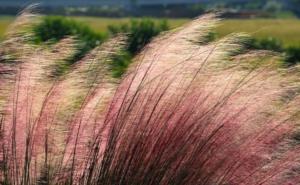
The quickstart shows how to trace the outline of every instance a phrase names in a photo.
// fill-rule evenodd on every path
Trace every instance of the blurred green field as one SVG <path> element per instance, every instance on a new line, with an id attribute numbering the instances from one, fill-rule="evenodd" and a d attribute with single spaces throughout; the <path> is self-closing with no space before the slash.
<path id="1" fill-rule="evenodd" d="M 104 30 L 106 29 L 108 25 L 119 25 L 123 23 L 127 23 L 130 22 L 131 18 L 105 18 L 87 17 L 71 17 L 74 19 L 85 23 L 95 30 Z M 171 28 L 175 28 L 182 25 L 190 20 L 186 19 L 166 19 L 168 22 Z M 155 22 L 159 22 L 163 19 L 156 18 L 151 19 L 154 20 Z"/>
<path id="2" fill-rule="evenodd" d="M 0 39 L 2 38 L 5 33 L 6 30 L 9 24 L 13 21 L 13 17 L 4 16 L 0 16 Z"/>
<path id="3" fill-rule="evenodd" d="M 273 37 L 278 39 L 282 41 L 285 46 L 296 45 L 300 45 L 300 20 L 294 19 L 251 19 L 247 20 L 235 19 L 237 20 L 232 19 L 230 20 L 223 20 L 217 30 L 218 35 L 223 36 L 230 33 L 235 32 L 244 32 L 248 33 L 252 35 L 256 38 L 260 38 Z M 93 30 L 98 31 L 105 31 L 108 25 L 117 25 L 129 22 L 131 18 L 108 18 L 86 17 L 70 17 L 90 26 Z M 3 35 L 5 30 L 9 24 L 13 19 L 12 17 L 0 16 L 0 40 Z M 189 21 L 188 19 L 168 19 L 168 22 L 171 28 L 177 27 Z M 162 19 L 153 19 L 158 21 Z"/>
<path id="4" fill-rule="evenodd" d="M 250 20 L 226 20 L 217 28 L 217 32 L 222 36 L 234 32 L 244 32 L 248 33 L 252 35 L 256 38 L 262 38 L 273 37 L 278 39 L 282 41 L 285 46 L 289 46 L 294 45 L 300 46 L 300 19 L 252 19 Z"/>

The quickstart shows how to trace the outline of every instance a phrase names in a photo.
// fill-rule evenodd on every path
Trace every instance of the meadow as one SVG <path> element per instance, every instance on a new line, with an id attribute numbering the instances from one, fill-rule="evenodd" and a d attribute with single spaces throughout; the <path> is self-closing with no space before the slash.
<path id="1" fill-rule="evenodd" d="M 282 41 L 285 46 L 291 46 L 300 45 L 300 20 L 294 19 L 252 19 L 246 20 L 232 19 L 222 21 L 218 28 L 216 29 L 216 33 L 221 37 L 228 34 L 235 32 L 246 32 L 259 39 L 264 38 L 272 37 Z M 109 18 L 87 17 L 76 17 L 71 17 L 71 18 L 81 22 L 90 26 L 93 30 L 101 32 L 106 31 L 108 25 L 119 25 L 123 23 L 128 23 L 130 20 L 130 18 Z M 13 17 L 2 16 L 0 19 L 0 40 L 3 36 L 4 32 L 9 24 L 13 21 Z M 166 19 L 168 22 L 170 27 L 173 28 L 180 26 L 189 21 L 189 19 Z M 153 20 L 158 22 L 162 19 L 155 19 Z"/>

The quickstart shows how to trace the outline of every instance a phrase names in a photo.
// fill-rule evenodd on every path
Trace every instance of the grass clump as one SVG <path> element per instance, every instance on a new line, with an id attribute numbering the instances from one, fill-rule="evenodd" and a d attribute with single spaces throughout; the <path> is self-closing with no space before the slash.
<path id="1" fill-rule="evenodd" d="M 298 76 L 288 71 L 274 69 L 272 61 L 263 61 L 261 65 L 252 67 L 265 53 L 256 51 L 233 57 L 232 55 L 243 48 L 243 34 L 233 34 L 224 38 L 201 44 L 192 41 L 207 41 L 207 36 L 218 22 L 215 16 L 211 14 L 199 18 L 177 30 L 158 38 L 141 52 L 136 60 L 137 64 L 131 64 L 123 79 L 112 79 L 110 75 L 111 61 L 126 48 L 126 37 L 121 36 L 110 39 L 94 49 L 83 59 L 74 64 L 64 78 L 49 80 L 47 75 L 58 54 L 61 60 L 73 52 L 70 41 L 63 39 L 58 42 L 62 52 L 70 47 L 68 53 L 53 53 L 27 44 L 20 34 L 11 34 L 11 42 L 5 42 L 4 47 L 14 47 L 14 51 L 20 53 L 18 60 L 13 67 L 1 62 L 1 84 L 13 84 L 8 88 L 4 109 L 5 114 L 0 114 L 0 184 L 29 185 L 199 185 L 268 185 L 299 184 L 299 155 L 300 149 L 296 138 L 293 134 L 299 124 L 298 116 L 299 94 L 297 90 L 300 85 L 294 83 Z M 18 20 L 27 23 L 31 21 L 30 17 L 23 14 L 23 18 Z M 291 95 L 288 102 L 282 100 L 284 94 Z M 13 78 L 9 78 L 3 72 L 9 70 Z M 282 105 L 273 105 L 282 101 Z M 1 88 L 1 94 L 6 95 Z M 290 75 L 283 75 L 286 71 Z"/>
<path id="2" fill-rule="evenodd" d="M 129 23 L 125 23 L 119 26 L 113 25 L 108 26 L 108 32 L 96 32 L 90 29 L 90 27 L 75 20 L 57 16 L 48 16 L 42 18 L 42 22 L 34 27 L 35 43 L 40 44 L 46 42 L 52 44 L 57 42 L 66 37 L 72 36 L 77 39 L 77 53 L 69 58 L 67 63 L 60 63 L 56 72 L 56 74 L 60 74 L 69 69 L 69 65 L 83 58 L 91 50 L 102 43 L 106 39 L 108 34 L 115 36 L 121 33 L 128 34 L 128 46 L 125 51 L 122 52 L 111 61 L 111 69 L 114 77 L 120 77 L 126 70 L 132 59 L 144 46 L 150 42 L 153 37 L 158 35 L 160 32 L 168 30 L 169 27 L 166 21 L 162 21 L 158 22 L 150 19 L 133 20 Z"/>
<path id="3" fill-rule="evenodd" d="M 260 39 L 251 38 L 247 45 L 249 49 L 268 50 L 276 52 L 283 53 L 285 57 L 284 58 L 284 65 L 289 66 L 295 65 L 296 64 L 300 62 L 300 46 L 289 46 L 285 47 L 283 43 L 279 40 L 275 38 L 271 37 L 266 38 Z"/>

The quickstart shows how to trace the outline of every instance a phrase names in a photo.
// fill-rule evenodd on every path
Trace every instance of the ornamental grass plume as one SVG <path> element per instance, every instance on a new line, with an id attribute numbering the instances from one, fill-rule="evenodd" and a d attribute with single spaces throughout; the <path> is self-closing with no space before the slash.
<path id="1" fill-rule="evenodd" d="M 242 44 L 247 40 L 246 34 L 233 34 L 219 40 L 211 42 L 207 39 L 210 31 L 220 22 L 214 14 L 208 14 L 194 20 L 180 28 L 164 33 L 153 40 L 135 58 L 128 70 L 120 80 L 111 78 L 110 64 L 126 45 L 126 36 L 122 35 L 112 38 L 93 50 L 84 58 L 71 66 L 69 70 L 60 76 L 55 75 L 56 68 L 75 52 L 75 38 L 65 38 L 51 48 L 43 48 L 28 44 L 25 39 L 19 39 L 23 42 L 14 42 L 21 34 L 10 34 L 2 45 L 3 55 L 13 55 L 15 60 L 0 65 L 2 110 L 1 129 L 1 155 L 0 180 L 1 184 L 27 185 L 61 185 L 183 185 L 300 185 L 299 98 L 299 67 L 284 69 L 279 66 L 277 55 L 263 51 L 246 51 Z M 31 19 L 29 8 L 16 21 Z"/>

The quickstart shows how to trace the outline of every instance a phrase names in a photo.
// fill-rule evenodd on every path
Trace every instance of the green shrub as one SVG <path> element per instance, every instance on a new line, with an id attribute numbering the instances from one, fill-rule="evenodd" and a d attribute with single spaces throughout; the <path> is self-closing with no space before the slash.
<path id="1" fill-rule="evenodd" d="M 288 65 L 293 65 L 297 63 L 300 63 L 300 46 L 292 46 L 287 48 L 285 54 L 286 52 L 286 60 L 285 60 Z"/>
<path id="2" fill-rule="evenodd" d="M 120 77 L 126 70 L 128 66 L 131 62 L 132 61 L 132 57 L 142 50 L 144 46 L 150 42 L 153 37 L 157 36 L 160 32 L 165 31 L 169 29 L 168 23 L 166 21 L 162 21 L 156 24 L 153 20 L 149 19 L 143 19 L 141 20 L 133 20 L 128 24 L 123 24 L 119 26 L 108 26 L 109 33 L 112 35 L 115 35 L 120 33 L 124 33 L 128 34 L 128 44 L 127 51 L 126 51 L 122 53 L 117 57 L 115 57 L 111 64 L 112 71 L 114 77 Z"/>
<path id="3" fill-rule="evenodd" d="M 108 29 L 110 33 L 114 35 L 120 33 L 126 33 L 129 35 L 128 44 L 128 50 L 131 54 L 135 54 L 139 52 L 146 44 L 148 44 L 153 37 L 158 35 L 160 32 L 165 31 L 169 29 L 168 23 L 166 21 L 162 21 L 156 24 L 153 20 L 149 19 L 143 19 L 141 20 L 133 20 L 128 24 L 123 24 L 119 26 L 108 26 Z"/>
<path id="4" fill-rule="evenodd" d="M 47 42 L 54 43 L 68 36 L 75 36 L 78 40 L 78 54 L 77 52 L 69 62 L 74 62 L 80 59 L 89 51 L 101 43 L 105 38 L 105 34 L 97 33 L 93 31 L 87 26 L 83 24 L 70 19 L 58 16 L 47 16 L 42 19 L 41 23 L 34 27 L 35 39 L 35 43 Z"/>
<path id="5" fill-rule="evenodd" d="M 272 37 L 267 37 L 269 38 L 257 39 L 253 38 L 249 41 L 248 46 L 251 49 L 268 50 L 279 52 L 282 52 L 283 50 L 283 43 L 279 40 Z"/>
<path id="6" fill-rule="evenodd" d="M 128 54 L 130 53 L 125 51 L 121 53 L 114 58 L 113 59 L 110 64 L 111 69 L 113 77 L 118 78 L 120 78 L 126 71 L 133 58 L 131 54 Z"/>

